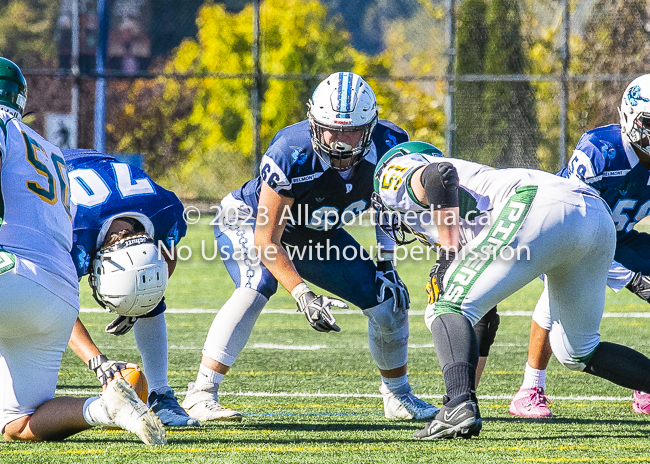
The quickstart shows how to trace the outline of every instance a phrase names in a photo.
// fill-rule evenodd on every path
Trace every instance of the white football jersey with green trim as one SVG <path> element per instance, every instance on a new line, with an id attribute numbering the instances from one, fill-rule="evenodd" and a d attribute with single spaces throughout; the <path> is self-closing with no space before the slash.
<path id="1" fill-rule="evenodd" d="M 78 308 L 78 283 L 70 252 L 72 245 L 72 215 L 66 165 L 60 150 L 22 122 L 17 116 L 0 108 L 0 151 L 2 162 L 0 169 L 1 196 L 0 201 L 0 245 L 2 252 L 0 263 L 0 273 L 9 271 L 15 267 L 15 272 L 39 283 L 72 305 Z"/>
<path id="2" fill-rule="evenodd" d="M 439 235 L 429 207 L 417 200 L 412 191 L 410 183 L 412 175 L 418 169 L 432 163 L 448 162 L 457 169 L 460 181 L 459 192 L 460 220 L 460 243 L 461 247 L 475 237 L 490 221 L 489 213 L 503 204 L 513 195 L 518 187 L 527 186 L 541 186 L 540 195 L 545 190 L 568 190 L 597 196 L 596 192 L 582 183 L 571 179 L 562 179 L 552 174 L 537 170 L 513 168 L 507 169 L 497 169 L 464 160 L 435 156 L 419 153 L 411 153 L 392 158 L 379 174 L 378 184 L 380 196 L 387 207 L 400 213 L 402 222 L 408 226 L 419 240 L 437 248 Z"/>

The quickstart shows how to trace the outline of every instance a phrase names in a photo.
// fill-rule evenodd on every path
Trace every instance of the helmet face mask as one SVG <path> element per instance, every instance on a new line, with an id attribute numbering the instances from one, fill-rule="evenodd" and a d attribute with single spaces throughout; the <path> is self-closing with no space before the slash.
<path id="1" fill-rule="evenodd" d="M 13 109 L 22 115 L 26 104 L 27 94 L 27 83 L 19 67 L 11 61 L 5 58 L 0 57 L 0 105 Z"/>
<path id="2" fill-rule="evenodd" d="M 386 235 L 398 245 L 405 245 L 414 242 L 417 238 L 407 239 L 406 233 L 408 232 L 412 233 L 411 229 L 406 223 L 401 220 L 401 216 L 398 212 L 389 210 L 385 205 L 379 194 L 374 191 L 371 196 L 371 204 L 376 213 L 376 222 L 382 232 Z"/>
<path id="3" fill-rule="evenodd" d="M 89 281 L 95 300 L 104 308 L 119 315 L 135 317 L 145 315 L 156 307 L 162 299 L 168 283 L 168 270 L 166 261 L 160 256 L 152 238 L 145 234 L 139 234 L 121 240 L 115 244 L 101 249 L 93 260 Z"/>
<path id="4" fill-rule="evenodd" d="M 360 162 L 369 153 L 372 142 L 371 138 L 378 118 L 376 99 L 374 93 L 368 84 L 357 74 L 346 72 L 339 72 L 331 75 L 317 86 L 309 103 L 308 119 L 310 123 L 312 145 L 315 153 L 330 167 L 339 171 L 346 171 Z"/>
<path id="5" fill-rule="evenodd" d="M 631 82 L 625 90 L 619 110 L 621 130 L 623 137 L 627 139 L 635 148 L 645 154 L 650 156 L 650 75 L 644 75 Z"/>

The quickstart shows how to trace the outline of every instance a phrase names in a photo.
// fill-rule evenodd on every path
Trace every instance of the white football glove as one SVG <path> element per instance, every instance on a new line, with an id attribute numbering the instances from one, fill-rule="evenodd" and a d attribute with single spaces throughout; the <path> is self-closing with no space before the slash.
<path id="1" fill-rule="evenodd" d="M 122 316 L 118 316 L 118 317 L 105 327 L 105 332 L 114 335 L 118 336 L 123 335 L 129 332 L 132 328 L 138 318 L 129 316 Z"/>
<path id="2" fill-rule="evenodd" d="M 395 270 L 394 265 L 392 261 L 378 261 L 376 274 L 375 285 L 377 299 L 380 304 L 392 295 L 394 297 L 393 314 L 402 311 L 407 311 L 410 306 L 410 299 L 408 291 L 405 285 Z M 386 294 L 390 292 L 390 296 Z"/>
<path id="3" fill-rule="evenodd" d="M 320 295 L 317 296 L 314 292 L 308 291 L 298 298 L 297 302 L 298 310 L 304 313 L 311 326 L 316 330 L 320 332 L 340 331 L 340 327 L 336 325 L 334 317 L 331 312 L 330 307 L 333 306 L 341 308 L 348 308 L 347 304 L 340 300 Z"/>
<path id="4" fill-rule="evenodd" d="M 102 354 L 90 359 L 88 363 L 89 369 L 94 371 L 98 379 L 102 385 L 106 385 L 115 378 L 115 374 L 125 368 L 128 362 L 123 361 L 117 361 L 109 360 L 108 357 Z"/>

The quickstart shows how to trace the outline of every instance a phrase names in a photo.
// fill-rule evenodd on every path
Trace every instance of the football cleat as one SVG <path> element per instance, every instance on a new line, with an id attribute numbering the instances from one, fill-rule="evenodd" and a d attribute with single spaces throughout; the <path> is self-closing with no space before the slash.
<path id="1" fill-rule="evenodd" d="M 542 387 L 536 387 L 534 388 L 521 388 L 513 398 L 509 406 L 510 415 L 529 418 L 548 418 L 554 416 L 548 406 L 552 404 L 551 400 L 546 396 Z"/>
<path id="2" fill-rule="evenodd" d="M 473 436 L 478 436 L 482 426 L 482 421 L 477 402 L 473 400 L 470 395 L 464 395 L 453 402 L 451 407 L 449 397 L 444 396 L 443 401 L 443 405 L 433 421 L 427 423 L 424 428 L 414 434 L 414 438 L 419 439 L 432 439 L 461 437 L 467 439 Z"/>
<path id="3" fill-rule="evenodd" d="M 403 394 L 396 394 L 392 392 L 382 383 L 380 388 L 383 398 L 385 417 L 391 419 L 427 420 L 434 418 L 440 409 L 416 397 L 409 391 Z"/>
<path id="4" fill-rule="evenodd" d="M 182 404 L 183 408 L 186 410 L 190 417 L 200 421 L 242 421 L 242 414 L 238 412 L 220 405 L 218 401 L 217 386 L 213 384 L 205 384 L 197 385 L 191 382 L 188 386 L 188 392 Z"/>
<path id="5" fill-rule="evenodd" d="M 145 444 L 152 445 L 162 445 L 166 444 L 166 435 L 164 427 L 157 415 L 147 407 L 137 395 L 133 387 L 124 380 L 120 378 L 110 382 L 102 393 L 101 398 L 108 416 L 114 423 L 114 425 L 136 434 Z"/>
<path id="6" fill-rule="evenodd" d="M 635 413 L 642 414 L 650 414 L 650 393 L 646 393 L 639 391 L 635 390 L 633 394 L 633 409 Z"/>
<path id="7" fill-rule="evenodd" d="M 148 405 L 151 409 L 160 419 L 163 424 L 167 426 L 200 426 L 199 421 L 190 417 L 187 413 L 180 405 L 174 395 L 174 391 L 168 386 L 161 394 L 153 391 L 149 394 Z"/>

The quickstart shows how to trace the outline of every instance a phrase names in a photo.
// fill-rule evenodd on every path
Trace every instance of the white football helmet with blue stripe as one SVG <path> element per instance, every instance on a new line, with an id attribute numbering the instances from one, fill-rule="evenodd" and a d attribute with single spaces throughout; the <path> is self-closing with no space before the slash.
<path id="1" fill-rule="evenodd" d="M 372 89 L 360 76 L 350 72 L 338 72 L 331 75 L 317 86 L 309 103 L 308 117 L 311 128 L 311 136 L 314 152 L 329 166 L 336 170 L 343 171 L 347 170 L 359 162 L 368 154 L 372 142 L 371 137 L 378 118 L 376 98 Z M 359 142 L 355 147 L 339 140 L 332 143 L 327 143 L 324 137 L 324 131 L 337 132 L 360 132 Z"/>
<path id="2" fill-rule="evenodd" d="M 649 155 L 650 143 L 650 73 L 637 78 L 629 84 L 624 93 L 619 111 L 621 128 L 622 133 L 634 147 Z"/>

